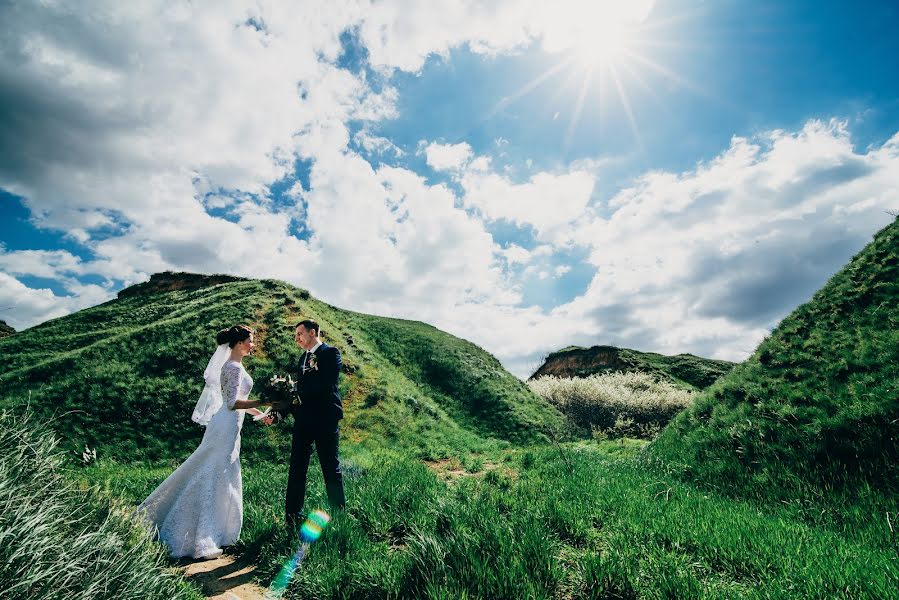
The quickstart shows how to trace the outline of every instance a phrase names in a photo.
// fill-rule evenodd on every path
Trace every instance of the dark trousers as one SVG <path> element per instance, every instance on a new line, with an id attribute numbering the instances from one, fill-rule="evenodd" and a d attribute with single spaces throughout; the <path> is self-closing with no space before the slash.
<path id="1" fill-rule="evenodd" d="M 334 507 L 344 508 L 345 502 L 343 480 L 338 457 L 339 435 L 339 427 L 337 422 L 324 422 L 301 418 L 294 426 L 286 499 L 286 514 L 288 525 L 294 529 L 299 525 L 302 518 L 307 479 L 307 474 L 313 442 L 315 445 L 323 475 L 329 503 Z"/>

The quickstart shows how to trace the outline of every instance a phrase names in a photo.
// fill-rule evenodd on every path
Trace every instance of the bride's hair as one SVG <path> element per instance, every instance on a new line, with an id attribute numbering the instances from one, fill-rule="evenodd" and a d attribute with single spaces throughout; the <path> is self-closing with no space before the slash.
<path id="1" fill-rule="evenodd" d="M 216 337 L 216 341 L 219 345 L 227 343 L 232 349 L 237 343 L 248 339 L 253 332 L 252 329 L 244 325 L 235 325 L 229 328 L 221 330 Z"/>

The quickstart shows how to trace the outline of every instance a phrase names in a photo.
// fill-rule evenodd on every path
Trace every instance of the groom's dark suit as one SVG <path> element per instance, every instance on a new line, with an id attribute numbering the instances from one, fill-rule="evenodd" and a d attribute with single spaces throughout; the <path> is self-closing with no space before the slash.
<path id="1" fill-rule="evenodd" d="M 338 422 L 343 416 L 342 402 L 338 387 L 339 376 L 342 368 L 341 356 L 336 348 L 323 343 L 313 352 L 304 353 L 295 372 L 298 393 L 301 403 L 291 407 L 294 419 L 291 456 L 286 497 L 286 513 L 288 524 L 295 528 L 302 517 L 309 461 L 313 442 L 315 444 L 324 478 L 328 499 L 332 506 L 344 507 L 345 503 L 344 489 L 338 456 L 339 436 Z"/>

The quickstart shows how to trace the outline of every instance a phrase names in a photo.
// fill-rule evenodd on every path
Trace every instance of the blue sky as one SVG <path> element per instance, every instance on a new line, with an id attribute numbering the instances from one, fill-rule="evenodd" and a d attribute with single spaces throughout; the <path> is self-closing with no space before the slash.
<path id="1" fill-rule="evenodd" d="M 486 58 L 462 48 L 451 51 L 449 57 L 430 57 L 421 73 L 396 73 L 396 84 L 401 91 L 399 118 L 380 123 L 373 131 L 410 150 L 422 139 L 469 143 L 477 153 L 492 153 L 495 139 L 508 139 L 509 161 L 514 164 L 531 157 L 538 167 L 551 168 L 575 159 L 599 156 L 628 156 L 629 163 L 621 172 L 625 178 L 649 169 L 684 170 L 719 153 L 733 136 L 779 128 L 796 129 L 810 118 L 845 117 L 853 120 L 853 136 L 857 144 L 882 143 L 899 128 L 899 60 L 899 41 L 891 32 L 899 17 L 899 7 L 892 2 L 866 3 L 863 11 L 846 2 L 733 2 L 697 3 L 659 3 L 646 25 L 649 42 L 669 44 L 660 52 L 649 45 L 645 55 L 690 85 L 683 85 L 650 69 L 639 71 L 649 91 L 635 84 L 627 86 L 642 143 L 637 143 L 616 95 L 610 93 L 606 110 L 600 114 L 598 93 L 592 88 L 572 139 L 566 143 L 569 121 L 576 102 L 578 84 L 558 89 L 575 69 L 566 69 L 497 112 L 497 104 L 563 59 L 534 46 L 513 55 Z"/>
<path id="2" fill-rule="evenodd" d="M 0 49 L 0 99 L 8 116 L 0 127 L 0 317 L 19 329 L 104 301 L 120 289 L 166 269 L 282 278 L 346 308 L 424 320 L 483 345 L 519 375 L 528 375 L 546 352 L 571 344 L 607 343 L 666 353 L 688 352 L 740 361 L 785 314 L 807 299 L 899 210 L 899 50 L 896 3 L 687 1 L 593 2 L 566 0 L 549 8 L 522 0 L 499 2 L 304 4 L 199 3 L 168 9 L 152 4 L 0 7 L 5 21 L 21 23 Z"/>

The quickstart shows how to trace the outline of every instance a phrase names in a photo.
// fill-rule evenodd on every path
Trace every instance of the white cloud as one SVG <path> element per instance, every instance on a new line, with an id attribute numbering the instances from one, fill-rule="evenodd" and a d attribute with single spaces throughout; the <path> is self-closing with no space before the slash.
<path id="1" fill-rule="evenodd" d="M 525 249 L 515 244 L 510 244 L 503 252 L 503 254 L 510 264 L 525 264 L 531 260 L 532 253 Z"/>
<path id="2" fill-rule="evenodd" d="M 451 144 L 447 145 L 434 142 L 427 145 L 424 149 L 427 164 L 436 171 L 452 171 L 461 169 L 471 158 L 473 153 L 471 147 L 468 143 Z"/>
<path id="3" fill-rule="evenodd" d="M 382 313 L 413 315 L 424 305 L 449 311 L 457 303 L 472 301 L 507 302 L 518 300 L 502 293 L 502 274 L 498 264 L 500 252 L 481 222 L 455 206 L 455 196 L 443 185 L 428 185 L 422 177 L 406 169 L 389 167 L 374 170 L 369 163 L 353 153 L 336 153 L 318 160 L 312 171 L 307 224 L 315 234 L 310 246 L 319 260 L 310 265 L 308 274 L 315 282 L 307 285 L 333 302 Z"/>
<path id="4" fill-rule="evenodd" d="M 618 193 L 608 204 L 616 211 L 608 219 L 588 218 L 571 235 L 571 240 L 593 249 L 589 260 L 598 270 L 585 294 L 557 310 L 571 319 L 594 320 L 601 328 L 603 341 L 672 352 L 685 351 L 734 359 L 744 357 L 783 316 L 805 300 L 869 241 L 871 234 L 891 221 L 886 211 L 899 203 L 899 145 L 895 137 L 882 147 L 856 152 L 843 122 L 809 121 L 799 132 L 775 131 L 755 139 L 733 138 L 730 148 L 710 162 L 685 173 L 651 172 L 638 179 L 635 185 Z"/>
<path id="5" fill-rule="evenodd" d="M 33 250 L 5 251 L 0 245 L 0 269 L 8 274 L 17 275 L 27 275 L 40 278 L 55 279 L 70 275 L 84 274 L 83 266 L 79 258 L 66 251 L 60 250 L 53 251 Z"/>
<path id="6" fill-rule="evenodd" d="M 59 4 L 13 4 L 2 8 L 3 20 L 18 23 L 0 55 L 0 72 L 5 88 L 16 90 L 9 116 L 0 127 L 0 149 L 8 158 L 0 163 L 0 187 L 21 196 L 42 225 L 75 231 L 76 238 L 85 242 L 97 228 L 136 224 L 147 229 L 174 219 L 187 223 L 203 216 L 202 195 L 224 189 L 264 195 L 269 184 L 293 172 L 294 157 L 324 132 L 338 132 L 349 119 L 380 119 L 394 117 L 395 90 L 386 86 L 378 95 L 361 79 L 331 64 L 340 52 L 339 33 L 361 17 L 357 9 L 328 3 L 245 5 L 239 2 L 201 2 L 177 7 L 97 2 L 71 9 Z M 247 22 L 266 23 L 261 31 Z"/>
<path id="7" fill-rule="evenodd" d="M 486 156 L 479 156 L 474 159 L 467 165 L 467 169 L 472 172 L 487 172 L 491 167 L 492 161 L 490 157 Z"/>
<path id="8" fill-rule="evenodd" d="M 3 318 L 9 325 L 18 330 L 95 305 L 110 299 L 114 294 L 100 286 L 73 284 L 70 288 L 71 296 L 58 296 L 49 288 L 30 288 L 12 276 L 0 271 L 0 307 L 4 308 Z"/>
<path id="9" fill-rule="evenodd" d="M 370 53 L 369 60 L 374 67 L 387 70 L 396 68 L 413 72 L 420 70 L 430 55 L 446 57 L 452 48 L 467 44 L 471 51 L 490 55 L 517 51 L 536 40 L 549 52 L 562 52 L 583 43 L 585 39 L 595 35 L 606 24 L 625 20 L 634 23 L 644 20 L 652 8 L 653 0 L 642 0 L 624 3 L 613 0 L 560 0 L 550 3 L 535 2 L 531 0 L 480 1 L 476 0 L 435 0 L 428 2 L 410 2 L 406 0 L 381 0 L 364 15 L 359 32 L 361 39 Z"/>
<path id="10" fill-rule="evenodd" d="M 564 231 L 572 222 L 584 215 L 593 192 L 595 176 L 583 171 L 574 171 L 558 175 L 545 172 L 534 174 L 529 181 L 517 184 L 497 173 L 468 170 L 461 179 L 465 192 L 464 202 L 467 206 L 477 209 L 489 220 L 505 219 L 520 225 L 531 225 L 538 233 L 538 238 L 543 241 L 557 241 L 566 235 Z"/>
<path id="11" fill-rule="evenodd" d="M 394 144 L 388 138 L 372 135 L 365 130 L 361 130 L 354 135 L 354 141 L 367 152 L 370 154 L 391 154 L 396 157 L 401 157 L 405 155 L 405 152 Z"/>
<path id="12" fill-rule="evenodd" d="M 581 0 L 544 4 L 523 0 L 495 2 L 246 2 L 230 1 L 185 4 L 89 2 L 70 8 L 58 3 L 5 3 L 0 10 L 2 21 L 14 24 L 0 50 L 0 86 L 8 90 L 0 132 L 0 188 L 23 197 L 37 223 L 66 232 L 91 258 L 42 249 L 0 252 L 0 298 L 16 304 L 9 320 L 17 329 L 108 299 L 111 288 L 77 282 L 86 274 L 129 285 L 165 269 L 276 277 L 304 286 L 331 302 L 352 308 L 424 320 L 475 341 L 521 370 L 547 350 L 575 343 L 610 342 L 650 350 L 707 354 L 736 358 L 751 350 L 770 325 L 805 298 L 889 219 L 884 210 L 898 210 L 899 138 L 861 153 L 853 149 L 845 123 L 812 121 L 799 132 L 777 131 L 751 139 L 736 137 L 722 155 L 685 173 L 649 172 L 609 201 L 610 218 L 599 218 L 591 199 L 604 158 L 587 160 L 517 182 L 466 143 L 422 145 L 429 166 L 452 175 L 451 185 L 433 185 L 407 169 L 374 166 L 349 148 L 349 124 L 397 117 L 398 91 L 336 67 L 342 32 L 357 31 L 375 69 L 417 71 L 428 57 L 466 44 L 474 53 L 514 52 L 535 39 L 554 52 L 570 47 L 587 22 L 574 7 L 598 6 Z M 588 249 L 596 275 L 581 297 L 551 310 L 524 305 L 515 270 L 546 278 L 567 268 L 550 260 L 558 249 L 575 245 Z M 298 185 L 286 196 L 296 204 L 275 206 L 268 196 L 268 186 L 292 173 L 297 157 L 312 161 L 308 191 Z M 538 247 L 499 246 L 487 230 L 499 220 L 535 230 Z M 352 139 L 365 152 L 403 156 L 394 142 L 363 130 Z M 56 278 L 69 295 L 23 286 L 25 276 Z M 308 239 L 291 234 L 301 227 Z"/>

